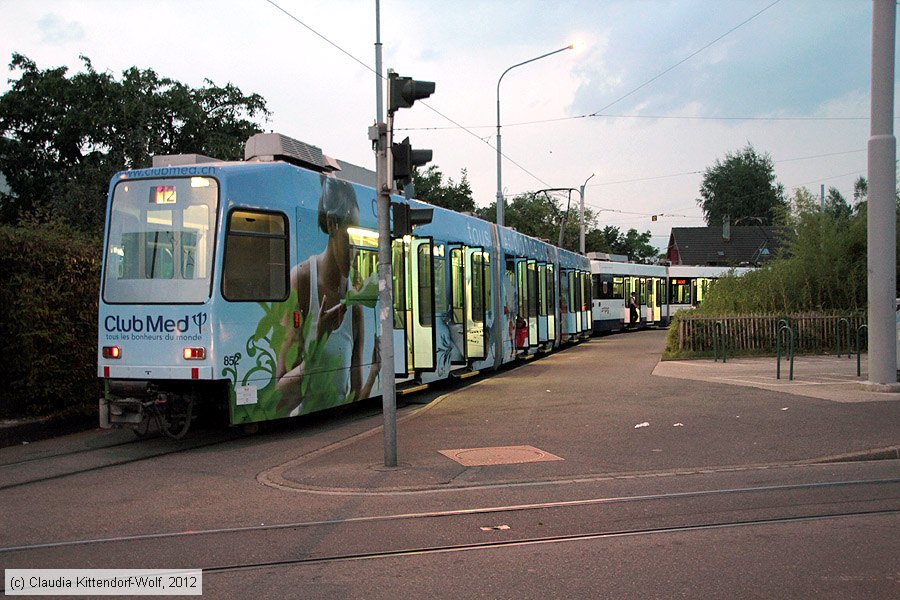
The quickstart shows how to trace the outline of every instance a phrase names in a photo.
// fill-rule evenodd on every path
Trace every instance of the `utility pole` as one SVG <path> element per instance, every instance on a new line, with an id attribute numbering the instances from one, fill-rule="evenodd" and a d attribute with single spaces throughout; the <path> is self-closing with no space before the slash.
<path id="1" fill-rule="evenodd" d="M 869 341 L 868 380 L 863 386 L 881 391 L 898 391 L 895 317 L 896 277 L 896 139 L 893 133 L 893 109 L 894 101 L 896 0 L 873 0 L 872 66 L 871 89 L 871 133 L 868 143 L 868 250 L 868 335 Z"/>

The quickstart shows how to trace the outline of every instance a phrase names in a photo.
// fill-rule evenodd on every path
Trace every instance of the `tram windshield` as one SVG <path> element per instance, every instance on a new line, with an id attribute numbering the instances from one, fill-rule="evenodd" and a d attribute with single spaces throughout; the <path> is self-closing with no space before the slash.
<path id="1" fill-rule="evenodd" d="M 160 180 L 123 180 L 116 185 L 113 196 L 106 255 L 106 264 L 103 297 L 107 303 L 201 303 L 210 297 L 215 222 L 218 199 L 218 183 L 209 177 L 192 177 Z"/>

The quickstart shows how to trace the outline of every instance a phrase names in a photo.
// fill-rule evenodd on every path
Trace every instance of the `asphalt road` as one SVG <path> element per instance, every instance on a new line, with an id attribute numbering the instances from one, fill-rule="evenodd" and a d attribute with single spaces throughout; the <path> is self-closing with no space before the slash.
<path id="1" fill-rule="evenodd" d="M 133 440 L 129 432 L 91 431 L 0 451 L 0 566 L 5 568 L 203 568 L 203 596 L 216 598 L 892 598 L 900 596 L 900 460 L 818 462 L 824 457 L 897 443 L 897 401 L 838 402 L 756 388 L 652 376 L 663 340 L 659 331 L 602 338 L 455 390 L 441 390 L 435 402 L 400 409 L 400 469 L 382 469 L 378 404 L 367 404 L 276 427 L 253 437 L 230 431 L 194 431 L 179 443 L 159 438 Z M 530 444 L 561 459 L 546 462 L 464 467 L 439 450 Z"/>

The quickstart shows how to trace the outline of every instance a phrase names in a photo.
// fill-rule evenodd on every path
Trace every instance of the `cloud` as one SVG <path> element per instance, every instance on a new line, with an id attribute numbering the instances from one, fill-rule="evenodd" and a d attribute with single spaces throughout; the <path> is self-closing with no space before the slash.
<path id="1" fill-rule="evenodd" d="M 869 41 L 865 33 L 870 13 L 865 2 L 851 4 L 829 0 L 813 3 L 802 1 L 777 4 L 706 48 L 702 48 L 768 4 L 732 3 L 698 6 L 682 3 L 668 5 L 636 3 L 617 12 L 611 25 L 609 43 L 584 63 L 579 72 L 585 83 L 580 87 L 570 109 L 577 113 L 590 113 L 609 106 L 605 113 L 631 114 L 643 109 L 644 114 L 676 114 L 692 104 L 702 103 L 708 116 L 810 115 L 824 102 L 868 86 Z M 707 11 L 707 18 L 701 18 L 700 11 Z"/>
<path id="2" fill-rule="evenodd" d="M 42 42 L 50 44 L 59 45 L 84 39 L 85 35 L 84 29 L 80 23 L 76 21 L 72 21 L 63 19 L 54 14 L 48 14 L 40 19 L 37 23 L 42 35 Z"/>

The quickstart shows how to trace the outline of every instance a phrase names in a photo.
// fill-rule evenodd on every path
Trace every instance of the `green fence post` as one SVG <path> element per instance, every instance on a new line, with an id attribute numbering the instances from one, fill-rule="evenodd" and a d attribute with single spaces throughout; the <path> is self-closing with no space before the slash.
<path id="1" fill-rule="evenodd" d="M 789 380 L 793 380 L 794 368 L 794 333 L 792 329 L 789 325 L 785 324 L 780 327 L 776 336 L 777 366 L 777 379 L 780 379 L 781 365 L 781 343 L 782 332 L 787 331 L 789 335 L 789 343 L 788 347 L 790 360 Z"/>
<path id="2" fill-rule="evenodd" d="M 849 320 L 846 318 L 842 318 L 838 321 L 836 335 L 837 354 L 839 358 L 842 356 L 841 343 L 841 334 L 843 330 L 842 325 L 846 325 L 846 339 L 848 355 L 848 358 L 851 358 L 850 337 L 850 332 L 851 328 Z"/>

